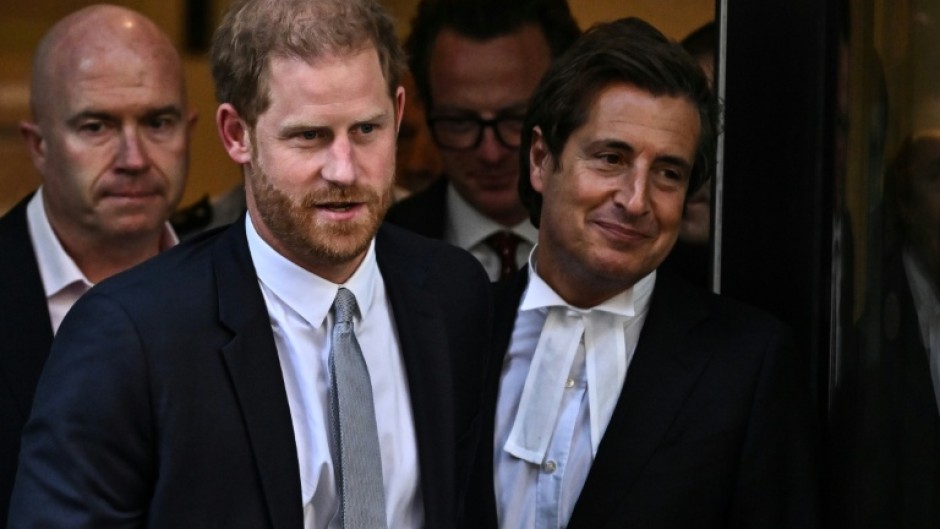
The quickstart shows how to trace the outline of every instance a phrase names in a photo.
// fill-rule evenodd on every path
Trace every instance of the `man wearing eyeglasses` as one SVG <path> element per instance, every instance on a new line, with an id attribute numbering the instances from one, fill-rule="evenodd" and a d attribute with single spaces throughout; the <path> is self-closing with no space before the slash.
<path id="1" fill-rule="evenodd" d="M 537 239 L 537 230 L 528 222 L 528 215 L 517 195 L 520 135 L 528 99 L 551 62 L 577 38 L 580 32 L 565 0 L 528 0 L 517 2 L 494 0 L 467 2 L 421 0 L 407 45 L 419 96 L 423 99 L 432 136 L 441 151 L 445 178 L 391 208 L 386 220 L 429 237 L 441 239 L 470 251 L 480 261 L 493 281 L 507 276 L 526 260 Z"/>

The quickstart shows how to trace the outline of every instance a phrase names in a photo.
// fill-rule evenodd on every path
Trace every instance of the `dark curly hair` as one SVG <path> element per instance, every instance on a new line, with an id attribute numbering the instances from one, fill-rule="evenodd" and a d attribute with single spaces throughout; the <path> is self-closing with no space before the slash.
<path id="1" fill-rule="evenodd" d="M 706 77 L 696 62 L 681 46 L 665 37 L 660 31 L 641 19 L 633 17 L 596 25 L 588 30 L 574 45 L 551 66 L 530 100 L 521 140 L 519 190 L 520 198 L 529 211 L 531 221 L 538 228 L 543 197 L 530 186 L 530 153 L 533 127 L 539 127 L 547 149 L 556 165 L 566 142 L 572 133 L 587 122 L 593 101 L 604 88 L 615 83 L 626 83 L 655 95 L 685 98 L 697 107 L 701 125 L 697 150 L 687 193 L 691 194 L 706 180 L 714 160 L 719 129 L 719 106 L 712 94 Z"/>

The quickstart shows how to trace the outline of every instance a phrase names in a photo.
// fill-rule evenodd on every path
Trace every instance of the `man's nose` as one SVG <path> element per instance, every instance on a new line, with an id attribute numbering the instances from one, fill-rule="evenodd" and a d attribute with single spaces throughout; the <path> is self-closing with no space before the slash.
<path id="1" fill-rule="evenodd" d="M 496 130 L 492 127 L 485 127 L 481 132 L 480 144 L 477 147 L 477 153 L 481 160 L 490 163 L 496 163 L 502 160 L 505 156 L 513 151 L 502 143 L 497 136 Z"/>
<path id="2" fill-rule="evenodd" d="M 354 155 L 351 143 L 347 137 L 343 136 L 338 136 L 333 142 L 328 151 L 327 156 L 328 158 L 322 170 L 322 176 L 324 180 L 339 185 L 349 185 L 353 183 L 355 179 L 355 172 Z"/>
<path id="3" fill-rule="evenodd" d="M 632 216 L 640 216 L 646 213 L 650 210 L 650 205 L 649 186 L 650 180 L 649 169 L 645 168 L 635 168 L 626 178 L 626 182 L 620 188 L 616 196 L 617 202 Z"/>
<path id="4" fill-rule="evenodd" d="M 119 151 L 117 158 L 117 169 L 124 172 L 135 174 L 145 171 L 149 166 L 150 161 L 144 145 L 136 128 L 128 127 L 123 130 L 121 135 Z"/>

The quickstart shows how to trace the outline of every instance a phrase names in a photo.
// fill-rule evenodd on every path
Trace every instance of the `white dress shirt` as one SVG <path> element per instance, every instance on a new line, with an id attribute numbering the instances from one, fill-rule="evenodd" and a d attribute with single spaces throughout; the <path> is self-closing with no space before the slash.
<path id="1" fill-rule="evenodd" d="M 64 317 L 78 299 L 93 286 L 64 248 L 49 221 L 43 202 L 43 189 L 41 185 L 27 205 L 27 219 L 29 235 L 36 258 L 47 301 L 52 327 L 53 334 L 56 333 Z M 160 243 L 160 250 L 166 249 L 178 243 L 178 239 L 167 222 Z"/>
<path id="2" fill-rule="evenodd" d="M 381 455 L 388 527 L 407 529 L 423 527 L 423 505 L 420 493 L 416 440 L 406 377 L 397 334 L 382 277 L 376 263 L 374 239 L 360 267 L 344 285 L 334 284 L 301 268 L 271 248 L 257 233 L 249 216 L 246 220 L 246 229 L 250 251 L 268 311 L 287 393 L 299 462 L 304 524 L 307 529 L 339 528 L 338 498 L 334 466 L 329 407 L 330 382 L 328 365 L 333 317 L 331 310 L 338 288 L 342 286 L 350 290 L 357 300 L 359 315 L 354 318 L 354 329 L 370 374 Z"/>
<path id="3" fill-rule="evenodd" d="M 909 252 L 905 251 L 903 255 L 903 263 L 911 290 L 919 325 L 922 341 L 927 352 L 938 410 L 940 414 L 940 300 L 938 294 L 921 265 Z"/>
<path id="4" fill-rule="evenodd" d="M 646 316 L 655 280 L 655 271 L 631 288 L 588 310 L 570 306 L 539 275 L 530 260 L 528 286 L 522 297 L 500 381 L 495 432 L 494 471 L 499 526 L 506 529 L 560 529 L 566 527 L 618 398 Z M 543 335 L 556 331 L 549 326 L 558 326 L 567 332 L 586 332 L 568 341 L 573 349 L 545 360 Z M 549 420 L 550 437 L 538 446 L 540 437 L 526 435 L 527 430 L 540 430 L 539 419 L 531 423 L 535 428 L 522 427 L 531 412 Z M 535 398 L 527 399 L 526 394 L 535 392 Z M 551 396 L 561 388 L 558 399 Z"/>
<path id="5" fill-rule="evenodd" d="M 520 266 L 524 263 L 538 239 L 538 231 L 527 219 L 509 228 L 487 217 L 475 209 L 460 196 L 451 184 L 447 188 L 447 210 L 444 240 L 468 251 L 479 260 L 492 282 L 500 278 L 501 262 L 498 253 L 484 242 L 486 238 L 499 231 L 510 231 L 521 238 L 516 250 L 516 261 Z"/>

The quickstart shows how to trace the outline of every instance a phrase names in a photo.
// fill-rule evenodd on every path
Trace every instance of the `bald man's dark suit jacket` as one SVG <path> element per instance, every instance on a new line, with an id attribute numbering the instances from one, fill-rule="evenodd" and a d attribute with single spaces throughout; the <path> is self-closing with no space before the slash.
<path id="1" fill-rule="evenodd" d="M 300 479 L 290 412 L 268 313 L 251 260 L 243 220 L 226 229 L 201 235 L 131 270 L 99 284 L 76 304 L 61 326 L 38 387 L 31 417 L 24 433 L 22 455 L 11 507 L 11 527 L 98 527 L 299 529 L 303 528 Z M 477 429 L 485 352 L 490 346 L 490 300 L 486 277 L 475 259 L 461 250 L 386 226 L 376 235 L 377 262 L 384 279 L 402 351 L 414 417 L 426 527 L 453 528 Z"/>
<path id="2" fill-rule="evenodd" d="M 814 472 L 816 445 L 809 394 L 800 379 L 787 330 L 776 320 L 693 287 L 661 272 L 657 277 L 650 308 L 619 399 L 567 528 L 571 529 L 638 528 L 646 529 L 723 528 L 811 528 L 817 526 L 816 483 Z M 501 361 L 491 362 L 490 386 L 484 407 L 487 413 L 474 488 L 480 493 L 477 527 L 496 527 L 493 494 L 493 423 Z M 517 308 L 528 279 L 524 269 L 508 282 L 497 286 L 494 341 L 496 358 L 502 359 L 508 347 Z"/>
<path id="3" fill-rule="evenodd" d="M 45 294 L 34 250 L 29 236 L 26 209 L 30 196 L 24 199 L 0 219 L 0 426 L 0 520 L 0 526 L 6 518 L 20 444 L 20 435 L 28 417 L 36 384 L 53 340 L 53 332 Z"/>

